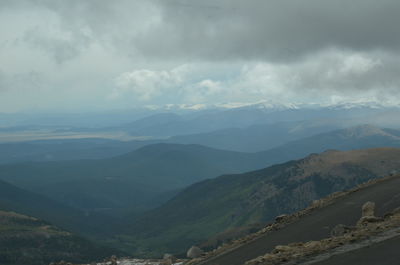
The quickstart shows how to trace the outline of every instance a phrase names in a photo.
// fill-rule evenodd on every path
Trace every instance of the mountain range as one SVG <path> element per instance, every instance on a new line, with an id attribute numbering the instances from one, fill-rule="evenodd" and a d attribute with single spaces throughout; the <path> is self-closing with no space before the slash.
<path id="1" fill-rule="evenodd" d="M 253 142 L 251 150 L 268 139 L 266 146 L 274 144 L 274 140 L 286 132 L 284 143 L 268 150 L 250 153 L 216 149 L 211 146 L 220 143 L 217 132 L 187 136 L 178 136 L 166 139 L 167 143 L 157 143 L 142 141 L 130 141 L 125 150 L 133 147 L 134 151 L 99 159 L 78 159 L 80 154 L 74 150 L 88 150 L 100 148 L 105 156 L 109 145 L 120 151 L 121 142 L 117 141 L 87 139 L 83 140 L 55 140 L 34 143 L 31 147 L 49 145 L 52 151 L 76 154 L 77 160 L 42 162 L 22 162 L 0 165 L 1 192 L 0 197 L 0 210 L 13 211 L 44 220 L 72 232 L 136 255 L 150 257 L 159 256 L 166 252 L 180 253 L 192 244 L 202 243 L 204 247 L 210 248 L 228 240 L 248 233 L 257 229 L 280 213 L 289 213 L 300 209 L 315 199 L 339 190 L 346 189 L 372 178 L 380 177 L 396 169 L 397 149 L 379 149 L 342 153 L 338 151 L 323 152 L 329 149 L 348 150 L 379 147 L 400 147 L 400 132 L 395 129 L 384 129 L 369 125 L 364 125 L 342 129 L 330 130 L 327 122 L 312 122 L 282 123 L 278 126 L 256 125 L 241 129 L 226 130 L 219 139 L 231 134 L 231 141 L 244 142 L 247 134 Z M 193 141 L 197 140 L 208 145 L 170 143 L 179 139 Z M 300 135 L 306 136 L 315 129 L 314 134 L 297 140 Z M 321 156 L 315 154 L 303 159 L 310 154 L 324 152 Z M 28 143 L 21 144 L 22 151 Z M 296 136 L 290 140 L 292 131 Z"/>
<path id="2" fill-rule="evenodd" d="M 228 151 L 197 145 L 169 144 L 158 144 L 148 145 L 126 154 L 110 158 L 83 160 L 44 162 L 29 162 L 4 165 L 0 166 L 0 178 L 20 187 L 40 193 L 65 204 L 85 211 L 118 214 L 133 210 L 140 212 L 161 205 L 180 190 L 193 183 L 223 174 L 238 173 L 261 168 L 274 164 L 301 158 L 311 153 L 318 153 L 328 149 L 346 150 L 384 146 L 393 147 L 400 147 L 400 132 L 393 129 L 382 129 L 368 125 L 354 127 L 328 132 L 289 142 L 280 146 L 266 151 L 251 153 Z M 284 126 L 268 135 L 274 134 L 284 130 Z M 260 142 L 264 139 L 260 136 Z"/>
<path id="3" fill-rule="evenodd" d="M 254 104 L 228 104 L 224 107 L 215 107 L 195 109 L 169 108 L 135 110 L 106 113 L 68 114 L 53 114 L 49 115 L 33 114 L 0 114 L 0 137 L 0 142 L 9 142 L 51 139 L 67 139 L 102 138 L 124 140 L 143 140 L 147 139 L 160 140 L 174 136 L 181 135 L 207 133 L 225 129 L 243 129 L 250 126 L 282 123 L 328 121 L 338 129 L 366 123 L 381 127 L 400 128 L 400 124 L 398 120 L 399 108 L 394 106 L 384 106 L 374 103 L 365 103 L 322 105 L 315 104 L 305 105 L 291 104 L 287 105 L 265 102 Z"/>

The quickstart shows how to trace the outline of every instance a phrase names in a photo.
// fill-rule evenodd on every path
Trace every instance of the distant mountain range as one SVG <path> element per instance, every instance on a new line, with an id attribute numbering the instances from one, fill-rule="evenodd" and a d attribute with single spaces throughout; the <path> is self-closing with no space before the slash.
<path id="1" fill-rule="evenodd" d="M 247 171 L 256 168 L 262 168 L 266 163 L 264 159 L 256 154 L 241 153 L 214 149 L 197 145 L 154 144 L 117 157 L 100 160 L 83 160 L 33 163 L 20 163 L 0 166 L 0 178 L 26 189 L 43 194 L 70 206 L 84 210 L 108 212 L 123 209 L 136 209 L 141 210 L 158 205 L 174 194 L 180 189 L 199 181 L 217 176 L 227 172 L 236 173 Z"/>
<path id="2" fill-rule="evenodd" d="M 259 104 L 227 109 L 220 109 L 204 111 L 188 115 L 179 115 L 175 113 L 166 113 L 149 116 L 115 128 L 111 127 L 106 130 L 113 131 L 122 131 L 135 136 L 171 137 L 172 136 L 205 133 L 223 129 L 240 128 L 245 128 L 250 126 L 257 125 L 280 123 L 301 122 L 330 121 L 330 125 L 345 127 L 354 126 L 361 123 L 375 123 L 380 126 L 396 127 L 400 126 L 400 122 L 388 123 L 385 120 L 386 115 L 390 115 L 391 112 L 399 113 L 400 109 L 394 108 L 388 108 L 370 105 L 348 105 L 317 106 L 299 107 L 294 105 L 286 106 L 280 106 L 264 104 Z M 376 119 L 379 115 L 381 119 Z M 370 118 L 375 116 L 375 120 Z"/>
<path id="3" fill-rule="evenodd" d="M 56 161 L 65 160 L 98 159 L 107 158 L 124 154 L 150 144 L 161 143 L 188 144 L 197 144 L 214 148 L 242 152 L 257 152 L 279 147 L 286 144 L 290 145 L 294 141 L 303 141 L 303 138 L 311 138 L 323 133 L 329 133 L 335 130 L 346 129 L 342 127 L 352 122 L 348 122 L 326 119 L 290 122 L 282 122 L 270 124 L 261 124 L 243 128 L 230 128 L 204 133 L 175 136 L 163 139 L 145 140 L 123 141 L 104 139 L 89 138 L 79 139 L 60 139 L 31 141 L 0 144 L 0 164 L 31 161 Z M 349 128 L 365 128 L 359 130 L 382 130 L 395 135 L 398 130 L 392 129 L 380 129 L 372 125 L 362 125 Z M 343 145 L 350 144 L 354 139 L 350 137 Z M 365 146 L 360 145 L 355 148 L 362 148 Z M 343 135 L 339 141 L 345 140 Z M 339 149 L 342 147 L 331 147 Z"/>
<path id="4" fill-rule="evenodd" d="M 346 150 L 386 146 L 391 147 L 400 147 L 400 131 L 389 129 L 382 129 L 368 125 L 364 125 L 345 129 L 332 131 L 293 141 L 269 150 L 255 153 L 246 153 L 220 150 L 198 145 L 166 144 L 155 144 L 142 147 L 132 152 L 115 157 L 98 160 L 86 160 L 60 161 L 41 163 L 20 163 L 0 166 L 0 178 L 26 189 L 43 194 L 73 207 L 89 211 L 98 211 L 116 213 L 134 209 L 141 211 L 157 206 L 166 201 L 183 188 L 196 182 L 223 174 L 238 173 L 261 168 L 274 164 L 304 157 L 311 153 L 318 153 L 330 149 Z M 223 139 L 229 138 L 218 134 L 212 137 L 210 135 L 193 137 L 203 144 L 216 145 L 223 143 Z M 281 127 L 277 126 L 274 131 L 271 127 L 256 127 L 259 132 L 268 132 L 272 143 L 274 135 L 285 134 L 285 123 Z M 267 135 L 261 134 L 249 138 L 250 145 L 255 148 L 257 142 L 263 142 Z M 79 146 L 79 143 L 72 142 L 70 151 L 68 141 L 60 145 L 72 156 L 74 152 L 74 143 Z M 240 135 L 236 138 L 232 137 L 228 142 L 241 142 L 246 141 L 246 134 Z M 308 132 L 300 126 L 295 129 L 299 135 Z M 100 149 L 105 146 L 103 142 L 99 141 L 98 145 Z M 321 131 L 326 128 L 321 126 Z M 179 141 L 178 137 L 173 139 Z M 221 138 L 221 142 L 216 141 Z M 30 146 L 35 147 L 35 143 Z"/>
<path id="5" fill-rule="evenodd" d="M 241 128 L 228 128 L 210 132 L 195 134 L 175 136 L 169 138 L 149 140 L 144 140 L 122 141 L 107 139 L 86 138 L 80 139 L 59 139 L 9 143 L 0 144 L 0 164 L 16 162 L 37 161 L 52 161 L 86 159 L 100 159 L 124 154 L 150 144 L 161 143 L 194 144 L 199 144 L 214 148 L 243 152 L 252 152 L 261 151 L 273 148 L 291 141 L 314 135 L 336 129 L 342 128 L 344 122 L 336 123 L 331 121 L 319 120 L 314 121 L 300 122 L 285 122 L 270 124 L 253 125 L 249 127 Z M 146 121 L 141 121 L 140 124 L 144 125 Z M 159 130 L 160 128 L 155 126 L 154 130 Z M 160 119 L 163 120 L 164 114 Z M 146 126 L 147 130 L 151 130 Z"/>
<path id="6" fill-rule="evenodd" d="M 192 185 L 162 206 L 147 213 L 136 220 L 126 221 L 127 229 L 125 233 L 131 235 L 131 240 L 137 245 L 142 247 L 137 249 L 139 253 L 144 249 L 151 249 L 154 253 L 166 251 L 178 252 L 227 229 L 240 226 L 271 221 L 277 215 L 295 212 L 305 207 L 315 200 L 334 192 L 351 188 L 370 179 L 378 178 L 400 170 L 400 149 L 392 148 L 380 148 L 344 152 L 336 151 L 327 151 L 319 155 L 314 154 L 302 159 L 272 166 L 265 169 L 242 174 L 226 175 Z"/>
<path id="7" fill-rule="evenodd" d="M 293 159 L 298 159 L 313 153 L 319 153 L 329 149 L 346 150 L 381 147 L 400 147 L 400 131 L 392 129 L 383 129 L 370 125 L 361 125 L 359 126 L 336 130 L 324 133 L 289 142 L 280 146 L 261 153 L 265 156 L 267 152 L 271 156 L 279 157 L 283 160 L 277 161 L 275 159 L 274 163 L 277 163 Z"/>
<path id="8" fill-rule="evenodd" d="M 261 168 L 274 164 L 301 158 L 311 153 L 318 153 L 330 149 L 346 150 L 384 146 L 393 147 L 400 147 L 400 131 L 389 129 L 381 129 L 368 125 L 364 125 L 320 134 L 291 142 L 269 150 L 255 153 L 246 153 L 220 150 L 197 145 L 167 144 L 155 144 L 142 147 L 132 152 L 115 157 L 98 160 L 86 160 L 60 161 L 41 163 L 20 163 L 0 166 L 0 178 L 26 189 L 43 194 L 70 206 L 87 211 L 99 211 L 109 213 L 122 213 L 130 209 L 140 211 L 158 206 L 173 196 L 179 190 L 196 182 L 223 174 L 238 173 Z M 270 135 L 273 140 L 273 135 L 286 130 L 284 125 L 274 131 L 270 131 Z M 258 141 L 262 142 L 264 135 L 260 135 L 259 141 L 254 137 L 250 137 L 253 141 L 253 147 Z M 206 137 L 196 139 L 222 139 L 224 136 L 212 138 Z M 245 138 L 244 135 L 236 141 L 240 142 Z M 72 156 L 75 152 L 69 151 Z M 230 141 L 234 142 L 234 136 Z M 65 143 L 66 149 L 69 143 Z"/>
<path id="9" fill-rule="evenodd" d="M 19 114 L 0 114 L 0 142 L 21 141 L 40 139 L 56 139 L 101 138 L 126 140 L 143 139 L 161 139 L 174 136 L 191 134 L 208 133 L 219 130 L 228 129 L 239 129 L 259 125 L 294 122 L 314 122 L 319 120 L 330 121 L 337 129 L 367 123 L 381 127 L 400 128 L 400 123 L 397 118 L 400 112 L 399 107 L 389 106 L 383 106 L 372 102 L 352 103 L 328 105 L 308 104 L 281 104 L 270 102 L 260 102 L 255 104 L 223 104 L 219 106 L 210 106 L 198 109 L 185 106 L 176 108 L 169 106 L 165 108 L 136 110 L 105 113 L 75 114 L 55 114 L 47 115 L 31 114 L 27 115 Z"/>
<path id="10" fill-rule="evenodd" d="M 144 109 L 153 110 L 164 110 L 162 111 L 171 110 L 210 110 L 221 109 L 219 110 L 228 109 L 256 109 L 254 108 L 276 111 L 276 110 L 297 109 L 317 109 L 321 108 L 342 109 L 367 108 L 371 108 L 378 109 L 386 108 L 389 106 L 373 101 L 359 101 L 349 102 L 327 103 L 286 103 L 268 100 L 261 100 L 257 102 L 231 102 L 212 104 L 170 104 L 154 106 L 145 106 Z M 388 107 L 398 107 L 394 105 Z"/>

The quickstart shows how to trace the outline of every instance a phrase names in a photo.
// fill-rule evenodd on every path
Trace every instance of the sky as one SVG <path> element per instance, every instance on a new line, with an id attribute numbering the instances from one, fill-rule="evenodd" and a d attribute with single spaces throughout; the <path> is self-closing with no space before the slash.
<path id="1" fill-rule="evenodd" d="M 377 102 L 384 105 L 398 105 L 400 101 L 400 1 L 396 0 L 230 0 L 46 0 L 0 0 L 0 112 L 39 111 L 71 111 L 104 110 L 168 104 L 214 104 L 236 102 L 257 102 L 263 100 L 281 103 L 316 103 L 331 104 L 347 102 Z"/>

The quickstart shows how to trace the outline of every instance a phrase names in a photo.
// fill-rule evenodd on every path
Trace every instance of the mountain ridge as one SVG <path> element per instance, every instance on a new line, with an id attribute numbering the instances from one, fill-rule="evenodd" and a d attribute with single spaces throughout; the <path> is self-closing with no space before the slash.
<path id="1" fill-rule="evenodd" d="M 224 175 L 217 178 L 194 184 L 186 189 L 162 206 L 151 211 L 134 222 L 126 232 L 133 236 L 133 241 L 146 245 L 148 241 L 154 249 L 162 246 L 165 251 L 176 251 L 206 239 L 214 234 L 236 226 L 242 226 L 262 222 L 267 222 L 279 214 L 294 212 L 303 208 L 313 201 L 336 191 L 351 188 L 370 179 L 382 177 L 400 168 L 400 148 L 378 148 L 377 149 L 357 150 L 344 152 L 334 151 L 328 151 L 318 155 L 314 154 L 303 159 L 273 166 L 263 169 L 242 174 L 230 175 Z M 160 217 L 164 222 L 159 223 Z M 171 247 L 165 250 L 165 246 Z"/>

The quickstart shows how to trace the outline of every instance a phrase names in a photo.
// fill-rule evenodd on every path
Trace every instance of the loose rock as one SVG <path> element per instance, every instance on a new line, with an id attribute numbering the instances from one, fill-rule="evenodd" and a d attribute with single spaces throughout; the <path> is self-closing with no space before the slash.
<path id="1" fill-rule="evenodd" d="M 200 248 L 196 246 L 192 246 L 187 252 L 187 257 L 190 258 L 197 258 L 201 256 L 204 252 L 204 251 L 200 249 Z"/>
<path id="2" fill-rule="evenodd" d="M 376 203 L 368 201 L 370 202 L 366 202 L 362 207 L 362 217 L 373 216 L 375 216 L 375 204 Z"/>

